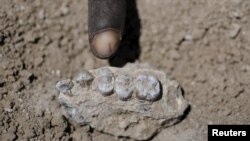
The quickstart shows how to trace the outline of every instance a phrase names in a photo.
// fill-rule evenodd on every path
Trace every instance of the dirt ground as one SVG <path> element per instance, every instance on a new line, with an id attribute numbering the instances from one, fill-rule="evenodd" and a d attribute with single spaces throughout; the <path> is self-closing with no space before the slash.
<path id="1" fill-rule="evenodd" d="M 55 0 L 51 1 L 35 0 L 0 0 L 0 140 L 4 141 L 11 140 L 28 140 L 32 141 L 41 140 L 81 140 L 85 141 L 132 140 L 128 138 L 114 137 L 108 134 L 101 133 L 90 127 L 80 127 L 71 125 L 62 115 L 59 109 L 60 105 L 57 100 L 58 93 L 55 89 L 56 82 L 62 79 L 71 78 L 82 69 L 91 69 L 106 65 L 121 66 L 128 62 L 148 63 L 166 72 L 181 84 L 185 93 L 185 98 L 190 102 L 190 109 L 180 123 L 164 130 L 153 137 L 152 141 L 182 141 L 207 140 L 207 124 L 250 124 L 250 26 L 250 0 L 154 0 L 137 0 L 137 10 L 133 8 L 129 10 L 126 33 L 119 56 L 108 61 L 95 58 L 91 53 L 88 45 L 87 26 L 87 0 Z"/>

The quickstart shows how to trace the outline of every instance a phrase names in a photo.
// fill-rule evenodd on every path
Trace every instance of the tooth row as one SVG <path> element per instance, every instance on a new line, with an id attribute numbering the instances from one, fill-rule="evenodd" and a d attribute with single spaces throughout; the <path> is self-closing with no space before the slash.
<path id="1" fill-rule="evenodd" d="M 124 101 L 129 100 L 134 92 L 136 93 L 136 97 L 141 100 L 151 101 L 155 101 L 159 99 L 161 95 L 161 88 L 159 80 L 153 75 L 147 74 L 142 74 L 138 75 L 135 79 L 131 76 L 128 74 L 122 74 L 115 77 L 111 70 L 108 68 L 101 68 L 96 71 L 96 89 L 104 96 L 108 96 L 114 93 L 117 95 L 120 100 Z M 95 79 L 93 75 L 88 71 L 84 70 L 75 78 L 76 82 L 81 86 L 88 89 L 92 84 L 93 80 Z M 57 83 L 56 88 L 61 92 L 66 94 L 70 93 L 70 91 L 73 87 L 74 85 L 72 81 L 68 79 L 69 80 L 64 80 Z"/>

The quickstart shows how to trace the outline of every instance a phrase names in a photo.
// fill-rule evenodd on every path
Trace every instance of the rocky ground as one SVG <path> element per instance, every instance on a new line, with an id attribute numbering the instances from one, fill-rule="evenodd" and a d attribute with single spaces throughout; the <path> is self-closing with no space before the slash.
<path id="1" fill-rule="evenodd" d="M 181 122 L 155 135 L 151 140 L 158 141 L 165 140 L 176 141 L 207 140 L 207 124 L 250 124 L 250 94 L 250 39 L 250 1 L 246 0 L 174 0 L 159 0 L 155 1 L 149 0 L 137 0 L 137 10 L 132 6 L 128 13 L 128 21 L 120 56 L 107 61 L 98 59 L 93 56 L 88 48 L 87 25 L 87 0 L 56 0 L 52 1 L 32 0 L 0 0 L 0 134 L 0 140 L 87 140 L 99 141 L 106 140 L 132 140 L 128 138 L 117 137 L 100 132 L 88 126 L 74 126 L 59 112 L 60 105 L 57 99 L 58 93 L 55 89 L 56 82 L 62 79 L 71 78 L 82 69 L 92 69 L 107 65 L 122 66 L 127 62 L 149 63 L 166 72 L 181 84 L 185 93 L 185 97 L 190 103 L 190 109 Z"/>

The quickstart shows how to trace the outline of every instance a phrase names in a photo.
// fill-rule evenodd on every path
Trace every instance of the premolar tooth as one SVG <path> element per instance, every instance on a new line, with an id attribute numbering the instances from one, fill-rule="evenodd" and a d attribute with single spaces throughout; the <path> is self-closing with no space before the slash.
<path id="1" fill-rule="evenodd" d="M 80 84 L 81 86 L 86 88 L 87 87 L 91 85 L 94 79 L 94 77 L 89 71 L 85 70 L 84 70 L 80 73 L 79 74 L 76 78 L 76 82 Z"/>
<path id="2" fill-rule="evenodd" d="M 152 75 L 140 74 L 136 79 L 135 83 L 136 91 L 136 95 L 139 99 L 144 100 L 150 101 L 154 101 L 160 98 L 161 92 L 160 83 L 158 79 L 154 76 Z"/>
<path id="3" fill-rule="evenodd" d="M 100 93 L 104 96 L 108 96 L 112 94 L 113 93 L 114 85 L 114 75 L 110 69 L 106 68 L 102 68 L 98 69 L 96 74 L 97 76 L 97 88 Z"/>
<path id="4" fill-rule="evenodd" d="M 56 85 L 57 90 L 61 92 L 62 93 L 67 94 L 71 94 L 71 90 L 74 86 L 74 84 L 70 79 L 66 79 L 66 80 L 59 81 Z"/>
<path id="5" fill-rule="evenodd" d="M 133 89 L 133 78 L 131 76 L 127 75 L 120 75 L 116 77 L 115 82 L 115 87 L 114 89 L 116 94 L 118 95 L 119 99 L 125 101 L 132 97 Z"/>

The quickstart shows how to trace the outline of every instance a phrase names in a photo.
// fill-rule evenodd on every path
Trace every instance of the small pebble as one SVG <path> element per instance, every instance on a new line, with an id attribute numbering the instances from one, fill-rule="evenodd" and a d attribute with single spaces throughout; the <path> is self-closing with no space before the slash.
<path id="1" fill-rule="evenodd" d="M 228 35 L 231 39 L 235 39 L 239 34 L 241 30 L 241 26 L 238 24 L 234 24 L 231 30 L 232 31 L 229 31 Z"/>

